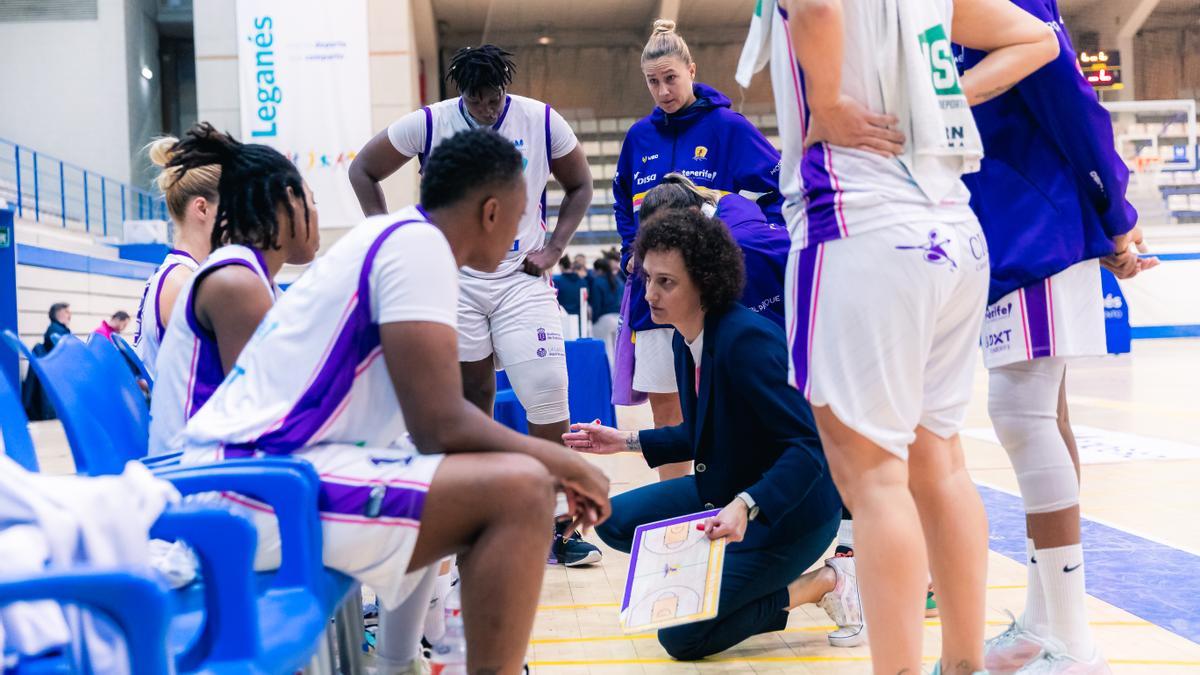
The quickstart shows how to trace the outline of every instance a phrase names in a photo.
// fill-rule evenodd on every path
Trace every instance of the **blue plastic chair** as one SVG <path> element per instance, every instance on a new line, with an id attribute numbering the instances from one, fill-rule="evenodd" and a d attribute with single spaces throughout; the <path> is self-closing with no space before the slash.
<path id="1" fill-rule="evenodd" d="M 103 362 L 79 340 L 71 336 L 63 337 L 47 357 L 35 358 L 11 331 L 4 331 L 3 337 L 10 347 L 27 357 L 30 366 L 40 379 L 63 424 L 72 452 L 77 472 L 89 475 L 108 475 L 120 473 L 127 462 L 145 457 L 148 452 L 149 413 L 144 397 L 132 382 L 132 374 L 120 363 L 120 372 L 114 367 L 121 357 L 111 346 L 105 347 L 116 361 Z"/>
<path id="2" fill-rule="evenodd" d="M 137 354 L 133 348 L 124 338 L 114 333 L 111 337 L 112 342 L 117 348 L 123 357 L 137 369 L 141 379 L 144 380 L 148 388 L 152 391 L 154 386 L 154 381 L 141 358 Z"/>
<path id="3" fill-rule="evenodd" d="M 29 471 L 39 471 L 39 466 L 34 446 L 28 430 L 28 420 L 22 407 L 18 390 L 4 375 L 0 374 L 0 431 L 3 441 L 5 454 Z"/>
<path id="4" fill-rule="evenodd" d="M 358 586 L 351 578 L 323 567 L 320 524 L 316 508 L 319 477 L 309 463 L 283 458 L 240 460 L 186 469 L 151 465 L 161 457 L 147 458 L 148 415 L 143 416 L 144 400 L 123 363 L 124 379 L 115 374 L 117 360 L 104 365 L 98 355 L 120 356 L 104 344 L 90 349 L 70 336 L 62 340 L 49 355 L 40 359 L 27 355 L 59 413 L 79 471 L 90 475 L 118 474 L 129 460 L 144 460 L 159 476 L 172 481 L 185 494 L 212 491 L 234 491 L 265 502 L 277 510 L 286 562 L 277 574 L 263 574 L 258 587 L 271 589 L 260 593 L 260 598 L 286 591 L 306 591 L 319 602 L 322 630 L 326 619 L 340 607 L 339 626 L 342 630 L 343 655 L 350 651 L 349 625 L 361 632 L 361 613 L 353 617 L 357 603 L 345 603 L 356 598 Z M 307 500 L 303 507 L 290 506 L 253 474 L 248 478 L 234 478 L 235 466 L 269 471 L 285 465 L 297 473 L 308 486 L 307 491 L 292 491 Z M 12 347 L 27 352 L 17 338 L 7 330 L 3 336 Z M 283 530 L 284 519 L 303 521 L 305 536 L 300 525 Z M 289 514 L 302 507 L 303 515 L 287 516 L 280 509 Z M 188 488 L 176 481 L 188 476 Z M 108 395 L 116 388 L 118 395 Z M 194 598 L 193 607 L 201 603 Z"/>
<path id="5" fill-rule="evenodd" d="M 124 636 L 134 675 L 167 675 L 171 672 L 166 651 L 166 640 L 170 601 L 158 582 L 142 574 L 125 571 L 97 571 L 82 569 L 69 572 L 50 572 L 27 578 L 0 579 L 0 605 L 29 601 L 50 600 L 86 606 L 110 619 Z M 57 655 L 36 660 L 24 668 L 19 664 L 16 672 L 77 672 L 63 655 Z"/>

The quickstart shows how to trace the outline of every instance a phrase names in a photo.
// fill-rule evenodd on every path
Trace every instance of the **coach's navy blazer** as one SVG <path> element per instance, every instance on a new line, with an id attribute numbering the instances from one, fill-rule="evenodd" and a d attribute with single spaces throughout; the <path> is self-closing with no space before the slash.
<path id="1" fill-rule="evenodd" d="M 699 388 L 697 395 L 694 358 L 678 331 L 673 342 L 675 369 L 684 420 L 679 426 L 640 431 L 639 437 L 645 459 L 652 468 L 667 463 L 693 460 L 698 493 L 707 508 L 724 508 L 740 491 L 746 491 L 761 509 L 757 521 L 771 528 L 800 532 L 829 520 L 842 505 L 831 479 L 810 407 L 802 394 L 788 383 L 787 347 L 782 329 L 773 322 L 736 303 L 725 312 L 709 312 L 705 319 Z"/>

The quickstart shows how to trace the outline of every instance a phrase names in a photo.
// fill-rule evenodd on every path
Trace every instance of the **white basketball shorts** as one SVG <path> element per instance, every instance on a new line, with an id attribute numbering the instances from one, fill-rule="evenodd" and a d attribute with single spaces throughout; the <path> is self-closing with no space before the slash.
<path id="1" fill-rule="evenodd" d="M 976 347 L 989 283 L 989 264 L 985 239 L 976 220 L 956 224 L 909 224 L 880 229 L 791 252 L 786 280 L 790 378 L 814 406 L 829 406 L 841 422 L 886 450 L 906 460 L 917 425 L 947 439 L 961 428 L 970 396 Z"/>
<path id="2" fill-rule="evenodd" d="M 364 448 L 353 445 L 325 444 L 295 452 L 290 456 L 310 462 L 321 477 L 319 505 L 323 537 L 323 559 L 326 566 L 354 577 L 377 592 L 382 603 L 389 608 L 397 607 L 421 579 L 421 572 L 406 573 L 419 533 L 425 496 L 444 455 L 422 455 L 405 439 L 390 448 Z M 249 518 L 259 532 L 255 567 L 260 570 L 275 569 L 280 563 L 281 543 L 273 510 L 260 502 L 230 493 L 223 493 L 217 497 L 232 510 Z M 183 458 L 183 464 L 202 464 L 224 459 L 223 451 L 189 451 Z"/>
<path id="3" fill-rule="evenodd" d="M 987 308 L 980 338 L 986 367 L 991 368 L 1042 357 L 1071 357 L 1104 355 L 1108 352 L 1099 261 L 1094 259 L 1078 263 L 1050 277 L 1009 293 Z"/>

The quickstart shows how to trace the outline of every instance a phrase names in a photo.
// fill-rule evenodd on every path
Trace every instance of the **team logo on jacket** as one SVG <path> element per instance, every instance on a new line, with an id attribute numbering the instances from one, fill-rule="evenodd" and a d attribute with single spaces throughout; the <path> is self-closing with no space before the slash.
<path id="1" fill-rule="evenodd" d="M 537 333 L 537 337 L 538 341 L 547 341 L 547 334 L 544 328 L 538 328 Z"/>
<path id="2" fill-rule="evenodd" d="M 944 246 L 950 242 L 949 238 L 938 241 L 940 236 L 937 230 L 933 228 L 928 235 L 928 242 L 923 244 L 910 246 L 895 246 L 899 250 L 918 250 L 923 251 L 923 257 L 925 261 L 935 265 L 941 265 L 948 264 L 952 270 L 957 270 L 957 264 L 949 255 Z"/>
<path id="3" fill-rule="evenodd" d="M 707 158 L 708 148 L 704 146 L 696 146 L 694 152 L 693 160 L 698 161 L 705 161 Z"/>

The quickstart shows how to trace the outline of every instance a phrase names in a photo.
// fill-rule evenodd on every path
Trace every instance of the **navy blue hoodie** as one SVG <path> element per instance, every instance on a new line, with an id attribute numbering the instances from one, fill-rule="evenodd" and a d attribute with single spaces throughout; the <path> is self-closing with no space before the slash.
<path id="1" fill-rule="evenodd" d="M 622 268 L 627 264 L 638 229 L 637 211 L 646 192 L 657 185 L 667 173 L 680 172 L 700 186 L 736 193 L 743 190 L 763 195 L 756 200 L 770 222 L 784 224 L 781 212 L 782 198 L 778 189 L 779 153 L 746 117 L 731 110 L 729 98 L 706 84 L 694 83 L 695 103 L 671 115 L 656 107 L 651 114 L 635 123 L 625 137 L 613 182 L 614 209 L 617 228 L 622 238 Z M 634 331 L 665 327 L 652 322 L 644 296 L 645 288 L 642 274 L 630 276 L 631 291 L 630 324 Z"/>

